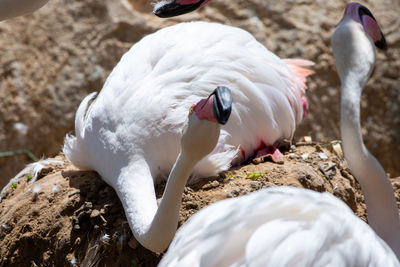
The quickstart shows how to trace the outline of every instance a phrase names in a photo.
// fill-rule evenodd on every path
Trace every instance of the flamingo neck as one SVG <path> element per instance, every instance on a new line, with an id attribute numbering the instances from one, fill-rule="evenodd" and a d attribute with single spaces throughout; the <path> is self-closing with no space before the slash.
<path id="1" fill-rule="evenodd" d="M 159 206 L 152 222 L 144 237 L 144 243 L 148 243 L 151 247 L 155 248 L 159 251 L 164 251 L 168 246 L 172 240 L 177 230 L 179 215 L 183 191 L 189 177 L 196 162 L 189 157 L 182 151 L 181 151 L 171 171 Z"/>
<path id="2" fill-rule="evenodd" d="M 363 142 L 360 124 L 360 101 L 362 89 L 367 78 L 361 77 L 358 72 L 347 71 L 342 80 L 341 117 L 341 133 L 345 158 L 349 165 L 351 171 L 360 184 L 364 196 L 367 209 L 367 216 L 369 224 L 374 230 L 393 250 L 399 259 L 400 257 L 400 222 L 397 205 L 392 186 L 383 168 L 373 155 L 369 153 Z"/>
<path id="3" fill-rule="evenodd" d="M 155 252 L 162 252 L 168 247 L 174 236 L 177 228 L 182 194 L 188 178 L 193 168 L 197 161 L 181 151 L 170 173 L 161 203 L 157 207 L 154 185 L 151 171 L 146 161 L 137 159 L 135 163 L 122 169 L 119 175 L 116 183 L 112 185 L 116 190 L 123 205 L 128 222 L 137 241 L 145 247 Z"/>

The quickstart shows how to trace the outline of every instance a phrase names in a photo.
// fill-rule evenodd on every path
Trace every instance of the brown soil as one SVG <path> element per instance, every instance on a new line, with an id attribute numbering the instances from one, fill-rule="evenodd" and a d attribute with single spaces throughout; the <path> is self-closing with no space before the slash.
<path id="1" fill-rule="evenodd" d="M 40 179 L 33 183 L 28 182 L 27 176 L 21 178 L 14 189 L 10 188 L 0 205 L 0 266 L 156 266 L 162 255 L 152 253 L 137 244 L 130 231 L 120 202 L 114 190 L 99 178 L 98 173 L 79 171 L 66 162 L 64 167 L 48 167 L 40 175 Z M 276 163 L 270 161 L 249 164 L 233 168 L 217 177 L 212 177 L 185 188 L 179 222 L 180 225 L 198 210 L 216 201 L 247 194 L 264 187 L 279 185 L 302 187 L 322 192 L 327 191 L 345 201 L 361 218 L 365 220 L 365 207 L 359 185 L 350 174 L 346 164 L 330 151 L 331 144 L 298 144 L 285 153 L 284 161 Z M 400 177 L 392 180 L 399 204 L 400 186 Z M 157 186 L 157 195 L 161 197 L 164 184 Z M 38 185 L 41 191 L 35 196 L 33 192 Z M 64 155 L 58 155 L 58 159 L 65 161 Z M 58 186 L 59 191 L 53 192 L 53 186 Z M 109 238 L 103 238 L 106 233 Z M 328 159 L 323 159 L 325 154 Z"/>
<path id="2" fill-rule="evenodd" d="M 54 156 L 58 154 L 66 133 L 73 130 L 74 114 L 81 100 L 90 92 L 100 90 L 108 74 L 130 46 L 145 35 L 163 27 L 179 22 L 200 19 L 234 25 L 249 31 L 270 50 L 282 58 L 299 57 L 315 61 L 315 75 L 310 79 L 308 94 L 310 113 L 297 132 L 298 136 L 311 135 L 317 141 L 327 141 L 339 138 L 339 81 L 334 67 L 330 44 L 330 37 L 335 26 L 341 17 L 347 1 L 299 0 L 214 0 L 207 6 L 193 13 L 174 19 L 165 20 L 155 17 L 151 12 L 151 0 L 76 0 L 66 4 L 61 1 L 51 1 L 37 13 L 0 23 L 0 151 L 20 149 L 29 149 L 37 156 Z M 400 121 L 399 111 L 400 95 L 399 91 L 400 55 L 400 0 L 367 0 L 362 2 L 370 7 L 385 33 L 389 48 L 386 53 L 378 52 L 375 73 L 366 87 L 362 100 L 362 111 L 363 133 L 367 146 L 382 163 L 387 171 L 395 175 L 400 175 Z M 24 155 L 0 159 L 0 188 L 29 161 Z M 26 125 L 26 131 L 22 129 L 18 123 Z"/>

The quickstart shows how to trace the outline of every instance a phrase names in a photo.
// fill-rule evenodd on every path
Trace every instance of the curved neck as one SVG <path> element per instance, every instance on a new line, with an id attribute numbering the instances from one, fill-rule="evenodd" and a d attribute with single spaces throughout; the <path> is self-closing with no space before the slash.
<path id="1" fill-rule="evenodd" d="M 156 251 L 164 251 L 168 246 L 172 240 L 176 232 L 178 224 L 180 207 L 181 205 L 183 191 L 192 170 L 197 162 L 192 160 L 181 151 L 174 165 L 168 178 L 161 202 L 148 231 L 144 236 L 144 242 L 150 244 L 148 245 L 156 249 Z"/>
<path id="2" fill-rule="evenodd" d="M 150 169 L 144 160 L 140 160 L 122 170 L 114 186 L 124 207 L 125 213 L 133 233 L 138 242 L 146 248 L 155 252 L 163 252 L 168 246 L 172 240 L 177 229 L 182 195 L 185 185 L 191 172 L 197 161 L 191 158 L 181 151 L 172 169 L 168 179 L 160 205 L 157 206 L 153 180 Z"/>
<path id="3" fill-rule="evenodd" d="M 49 1 L 47 0 L 0 0 L 0 21 L 8 19 L 33 12 L 41 7 Z"/>
<path id="4" fill-rule="evenodd" d="M 363 82 L 357 79 L 354 73 L 348 72 L 342 80 L 341 117 L 341 133 L 345 158 L 349 165 L 351 171 L 361 185 L 362 192 L 364 196 L 367 209 L 367 216 L 369 224 L 374 230 L 393 250 L 399 259 L 400 257 L 400 222 L 397 204 L 391 184 L 383 168 L 373 155 L 371 155 L 364 145 L 361 133 L 360 122 L 360 100 L 363 86 Z"/>

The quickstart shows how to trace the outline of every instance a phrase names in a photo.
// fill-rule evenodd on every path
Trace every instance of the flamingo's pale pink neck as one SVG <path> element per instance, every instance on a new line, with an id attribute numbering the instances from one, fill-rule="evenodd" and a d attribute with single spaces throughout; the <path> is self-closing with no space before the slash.
<path id="1" fill-rule="evenodd" d="M 360 101 L 362 90 L 367 81 L 374 66 L 375 60 L 375 51 L 374 44 L 371 38 L 366 35 L 360 23 L 345 15 L 336 30 L 332 38 L 332 46 L 338 72 L 341 79 L 342 88 L 341 107 L 341 133 L 345 158 L 349 165 L 351 171 L 360 183 L 367 207 L 367 215 L 369 224 L 374 230 L 393 250 L 396 254 L 400 259 L 400 222 L 397 205 L 393 190 L 390 182 L 383 168 L 375 158 L 366 148 L 363 142 L 360 125 Z"/>

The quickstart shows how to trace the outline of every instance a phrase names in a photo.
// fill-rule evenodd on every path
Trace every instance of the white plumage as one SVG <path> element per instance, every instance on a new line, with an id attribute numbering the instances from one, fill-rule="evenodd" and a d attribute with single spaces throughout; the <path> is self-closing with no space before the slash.
<path id="1" fill-rule="evenodd" d="M 364 144 L 361 132 L 360 117 L 360 102 L 363 89 L 369 78 L 374 68 L 376 60 L 376 47 L 383 49 L 387 47 L 385 39 L 375 18 L 367 8 L 358 3 L 352 2 L 347 5 L 344 16 L 337 26 L 331 39 L 331 43 L 337 69 L 341 82 L 341 111 L 340 122 L 344 156 L 352 173 L 360 183 L 366 205 L 369 225 L 393 250 L 400 260 L 400 220 L 397 202 L 392 185 L 382 166 L 378 161 L 368 150 Z"/>
<path id="2" fill-rule="evenodd" d="M 180 24 L 163 29 L 142 39 L 127 52 L 112 72 L 98 96 L 94 93 L 86 97 L 82 102 L 76 114 L 75 127 L 76 137 L 67 135 L 63 151 L 67 158 L 78 168 L 96 170 L 107 183 L 114 187 L 122 202 L 131 228 L 136 238 L 143 244 L 151 239 L 148 234 L 154 221 L 158 209 L 154 191 L 154 183 L 158 182 L 157 178 L 165 178 L 170 171 L 178 155 L 182 128 L 187 119 L 187 112 L 193 104 L 206 97 L 219 85 L 224 85 L 231 89 L 233 97 L 232 114 L 227 124 L 222 127 L 218 142 L 212 153 L 204 158 L 194 167 L 193 176 L 198 177 L 214 175 L 252 156 L 261 144 L 274 145 L 284 138 L 291 139 L 297 125 L 304 116 L 304 105 L 305 77 L 312 72 L 300 66 L 313 64 L 300 60 L 282 60 L 269 51 L 252 37 L 248 32 L 232 27 L 214 23 L 194 22 Z M 150 245 L 146 246 L 151 249 L 157 251 L 163 248 Z M 180 194 L 176 201 L 180 202 Z"/>
<path id="3" fill-rule="evenodd" d="M 301 121 L 303 114 L 302 96 L 305 89 L 303 78 L 296 73 L 294 69 L 303 70 L 295 66 L 298 61 L 290 65 L 276 56 L 259 43 L 247 32 L 236 28 L 213 23 L 195 22 L 181 24 L 161 30 L 144 38 L 124 55 L 107 80 L 102 90 L 93 103 L 88 107 L 88 103 L 95 95 L 89 95 L 82 103 L 76 117 L 76 131 L 77 137 L 67 136 L 64 151 L 68 158 L 75 165 L 83 169 L 95 169 L 106 179 L 114 179 L 117 170 L 133 161 L 133 157 L 143 157 L 154 176 L 165 175 L 169 172 L 178 153 L 180 133 L 189 107 L 203 97 L 207 97 L 216 86 L 225 85 L 232 90 L 234 103 L 233 112 L 229 121 L 223 128 L 219 142 L 214 152 L 199 163 L 194 170 L 195 176 L 210 176 L 228 168 L 236 157 L 236 163 L 245 159 L 236 152 L 239 147 L 244 150 L 246 159 L 254 154 L 261 141 L 268 145 L 272 145 L 284 138 L 291 139 L 297 124 Z"/>
<path id="4" fill-rule="evenodd" d="M 309 190 L 290 187 L 273 187 L 257 191 L 249 195 L 221 201 L 203 209 L 191 217 L 178 231 L 167 252 L 158 267 L 171 266 L 188 266 L 192 267 L 201 266 L 252 266 L 272 266 L 311 266 L 315 267 L 338 266 L 400 266 L 397 258 L 385 242 L 381 240 L 367 224 L 357 217 L 345 203 L 328 193 L 320 193 Z"/>
<path id="5" fill-rule="evenodd" d="M 317 193 L 309 190 L 286 187 L 280 187 L 265 189 L 244 197 L 221 201 L 200 211 L 188 220 L 179 230 L 168 251 L 162 260 L 160 266 L 276 266 L 400 266 L 398 258 L 400 254 L 400 221 L 395 197 L 389 180 L 380 164 L 368 151 L 363 143 L 360 125 L 360 100 L 362 88 L 367 81 L 375 63 L 375 53 L 374 42 L 379 47 L 386 47 L 385 40 L 373 15 L 367 8 L 357 3 L 350 3 L 347 7 L 343 18 L 338 25 L 332 38 L 332 45 L 336 64 L 342 84 L 341 115 L 341 131 L 344 148 L 344 154 L 352 172 L 360 182 L 366 203 L 369 226 L 357 217 L 353 213 L 343 202 L 327 193 Z"/>

